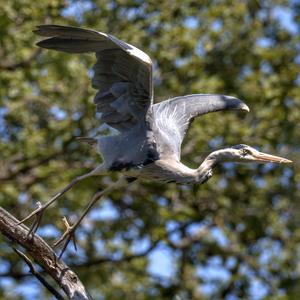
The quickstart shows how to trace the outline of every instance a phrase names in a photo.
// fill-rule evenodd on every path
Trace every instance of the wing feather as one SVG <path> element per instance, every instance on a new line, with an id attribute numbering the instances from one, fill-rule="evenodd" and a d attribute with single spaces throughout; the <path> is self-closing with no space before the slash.
<path id="1" fill-rule="evenodd" d="M 92 30 L 68 26 L 52 25 L 39 25 L 35 31 L 36 34 L 48 38 L 37 43 L 40 47 L 71 53 L 76 53 L 95 52 L 97 61 L 93 67 L 93 71 L 92 86 L 98 90 L 94 100 L 97 111 L 101 113 L 101 120 L 111 126 L 121 131 L 127 130 L 139 123 L 145 121 L 145 116 L 153 101 L 152 72 L 152 64 L 151 60 L 147 54 L 137 48 L 118 39 L 111 35 Z"/>
<path id="2" fill-rule="evenodd" d="M 160 147 L 159 152 L 166 156 L 174 155 L 180 160 L 181 145 L 185 135 L 193 119 L 198 116 L 213 112 L 225 110 L 240 110 L 249 111 L 248 106 L 238 99 L 230 96 L 207 94 L 195 94 L 181 97 L 178 97 L 165 101 L 153 105 L 153 112 L 156 130 L 156 133 L 159 137 L 158 147 Z"/>

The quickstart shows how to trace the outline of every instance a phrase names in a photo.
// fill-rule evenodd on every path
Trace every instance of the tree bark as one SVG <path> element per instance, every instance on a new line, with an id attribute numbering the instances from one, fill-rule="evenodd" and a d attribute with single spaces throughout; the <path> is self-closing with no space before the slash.
<path id="1" fill-rule="evenodd" d="M 58 259 L 58 258 L 52 249 L 42 238 L 35 234 L 34 237 L 27 238 L 28 228 L 22 224 L 17 226 L 18 220 L 1 207 L 0 208 L 0 232 L 13 242 L 25 248 L 36 263 L 44 269 L 46 273 L 54 279 L 67 295 L 70 300 L 93 300 L 78 277 L 63 261 Z"/>

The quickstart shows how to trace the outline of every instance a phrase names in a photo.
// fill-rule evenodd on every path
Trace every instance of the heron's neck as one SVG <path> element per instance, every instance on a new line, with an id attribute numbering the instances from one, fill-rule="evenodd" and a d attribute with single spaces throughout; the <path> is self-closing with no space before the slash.
<path id="1" fill-rule="evenodd" d="M 226 161 L 227 155 L 227 149 L 222 149 L 213 152 L 206 157 L 205 159 L 197 169 L 196 171 L 197 175 L 197 181 L 201 183 L 203 183 L 209 179 L 212 175 L 212 171 L 215 166 L 220 162 Z"/>

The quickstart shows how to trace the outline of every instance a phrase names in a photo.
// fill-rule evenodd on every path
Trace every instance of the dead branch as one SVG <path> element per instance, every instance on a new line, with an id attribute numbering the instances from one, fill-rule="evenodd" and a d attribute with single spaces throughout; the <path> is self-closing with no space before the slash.
<path id="1" fill-rule="evenodd" d="M 54 279 L 67 295 L 70 300 L 90 300 L 92 299 L 86 290 L 84 286 L 77 276 L 63 261 L 58 259 L 58 258 L 51 248 L 42 238 L 37 235 L 31 238 L 27 238 L 28 233 L 28 229 L 26 226 L 22 225 L 17 226 L 18 220 L 1 207 L 0 208 L 0 232 L 10 240 L 25 248 L 37 264 L 43 268 L 46 273 Z"/>
<path id="2" fill-rule="evenodd" d="M 45 279 L 40 273 L 36 271 L 31 261 L 24 253 L 17 249 L 13 247 L 13 249 L 17 254 L 18 256 L 24 260 L 24 261 L 28 266 L 31 273 L 39 280 L 44 287 L 54 295 L 56 299 L 61 300 L 63 300 L 64 299 L 56 289 L 48 282 Z"/>

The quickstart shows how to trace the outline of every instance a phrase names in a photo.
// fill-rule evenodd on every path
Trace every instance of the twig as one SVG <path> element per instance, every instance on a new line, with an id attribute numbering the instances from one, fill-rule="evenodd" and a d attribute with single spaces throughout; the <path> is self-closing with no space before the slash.
<path id="1" fill-rule="evenodd" d="M 0 69 L 3 70 L 10 71 L 14 71 L 19 68 L 23 68 L 29 66 L 32 62 L 33 61 L 40 55 L 41 51 L 41 49 L 36 49 L 38 50 L 34 51 L 30 57 L 22 61 L 15 63 L 10 63 L 0 64 Z"/>
<path id="2" fill-rule="evenodd" d="M 71 269 L 72 268 L 87 268 L 101 264 L 109 263 L 118 264 L 126 262 L 129 262 L 136 259 L 144 257 L 149 254 L 158 246 L 159 242 L 160 241 L 154 241 L 152 245 L 150 246 L 145 250 L 141 252 L 132 254 L 126 255 L 120 258 L 115 258 L 107 256 L 108 257 L 102 257 L 94 259 L 91 259 L 81 263 L 76 263 L 70 264 Z M 17 279 L 21 279 L 28 276 L 32 276 L 31 275 L 26 273 L 20 272 L 8 271 L 10 272 L 6 272 L 0 273 L 0 278 L 3 277 L 11 277 Z M 43 271 L 39 272 L 42 273 L 46 273 Z"/>
<path id="3" fill-rule="evenodd" d="M 43 278 L 40 273 L 36 271 L 31 261 L 24 253 L 17 249 L 13 247 L 12 247 L 13 249 L 17 254 L 19 256 L 23 259 L 28 266 L 30 270 L 30 271 L 41 283 L 47 290 L 55 296 L 55 298 L 59 300 L 64 299 L 64 297 L 53 287 Z"/>
<path id="4" fill-rule="evenodd" d="M 160 241 L 159 240 L 154 242 L 152 242 L 154 243 L 145 250 L 139 253 L 131 254 L 124 256 L 120 258 L 104 257 L 93 259 L 91 259 L 85 262 L 78 264 L 73 264 L 72 267 L 77 268 L 84 268 L 93 266 L 98 264 L 107 263 L 118 263 L 129 262 L 132 260 L 143 257 L 147 256 L 149 254 L 156 248 Z"/>

